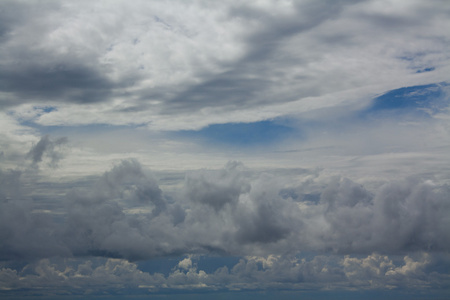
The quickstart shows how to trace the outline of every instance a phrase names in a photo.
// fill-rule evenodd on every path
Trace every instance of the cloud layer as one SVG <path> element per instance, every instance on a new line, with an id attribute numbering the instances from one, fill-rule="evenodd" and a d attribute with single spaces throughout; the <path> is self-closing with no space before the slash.
<path id="1" fill-rule="evenodd" d="M 448 202 L 450 191 L 448 185 L 417 177 L 383 183 L 371 191 L 350 179 L 339 177 L 323 178 L 313 173 L 303 174 L 299 180 L 293 180 L 288 177 L 255 172 L 236 162 L 230 162 L 221 170 L 198 171 L 188 174 L 181 188 L 166 195 L 153 176 L 145 174 L 137 160 L 125 160 L 100 176 L 90 181 L 86 187 L 78 187 L 60 195 L 50 210 L 45 208 L 48 202 L 34 198 L 33 193 L 27 194 L 23 187 L 32 183 L 23 181 L 25 171 L 1 171 L 2 192 L 0 233 L 3 241 L 0 253 L 2 259 L 25 259 L 58 256 L 87 256 L 94 255 L 132 259 L 147 259 L 160 256 L 186 254 L 269 255 L 296 254 L 302 251 L 316 251 L 341 254 L 372 253 L 406 253 L 410 251 L 445 252 L 450 250 L 449 220 L 450 206 Z M 54 143 L 45 136 L 40 142 Z M 36 164 L 36 158 L 30 157 L 31 164 Z M 55 211 L 60 211 L 57 219 Z"/>
<path id="2" fill-rule="evenodd" d="M 449 265 L 449 260 L 442 257 L 435 257 L 422 253 L 413 258 L 409 256 L 391 258 L 385 255 L 373 254 L 361 257 L 347 256 L 316 256 L 312 258 L 284 257 L 270 255 L 265 257 L 253 256 L 242 258 L 234 265 L 221 267 L 211 272 L 206 272 L 198 266 L 198 258 L 190 257 L 178 260 L 168 275 L 144 271 L 135 263 L 119 259 L 93 259 L 81 261 L 76 259 L 62 261 L 57 259 L 43 259 L 25 266 L 20 272 L 7 266 L 0 269 L 0 282 L 3 288 L 3 296 L 15 290 L 22 290 L 21 294 L 26 295 L 28 290 L 38 286 L 48 293 L 58 294 L 62 293 L 88 296 L 107 293 L 114 295 L 125 293 L 136 295 L 173 293 L 173 291 L 218 291 L 231 290 L 235 291 L 280 289 L 305 290 L 321 288 L 326 285 L 327 289 L 336 291 L 356 288 L 362 290 L 391 289 L 408 289 L 414 293 L 424 288 L 439 289 L 448 284 L 449 276 L 439 271 L 439 265 Z"/>
<path id="3" fill-rule="evenodd" d="M 339 1 L 333 4 L 311 1 L 289 2 L 256 1 L 244 4 L 233 1 L 212 5 L 197 1 L 188 4 L 183 2 L 158 3 L 138 1 L 132 6 L 125 2 L 103 3 L 48 2 L 44 4 L 5 1 L 1 5 L 6 16 L 2 18 L 0 50 L 2 105 L 19 113 L 30 108 L 28 104 L 39 103 L 53 107 L 52 111 L 39 115 L 37 111 L 31 120 L 42 125 L 111 124 L 144 124 L 154 130 L 197 129 L 215 123 L 259 121 L 288 114 L 351 104 L 358 105 L 361 98 L 402 86 L 440 82 L 448 75 L 447 30 L 449 7 L 447 1 L 419 2 Z"/>

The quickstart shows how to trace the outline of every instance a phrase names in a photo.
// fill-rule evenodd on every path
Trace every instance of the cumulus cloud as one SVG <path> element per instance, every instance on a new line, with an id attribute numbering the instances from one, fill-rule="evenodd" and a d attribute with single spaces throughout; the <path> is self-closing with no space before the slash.
<path id="1" fill-rule="evenodd" d="M 74 250 L 78 255 L 101 255 L 134 258 L 141 258 L 170 253 L 178 244 L 175 239 L 176 232 L 169 231 L 173 226 L 170 212 L 174 210 L 167 211 L 167 205 L 160 189 L 154 178 L 148 178 L 143 172 L 139 163 L 134 160 L 126 160 L 115 166 L 107 172 L 89 188 L 72 191 L 68 196 L 67 222 L 62 237 Z"/>
<path id="2" fill-rule="evenodd" d="M 11 291 L 25 289 L 32 291 L 37 287 L 42 290 L 63 291 L 69 294 L 94 294 L 104 293 L 115 294 L 125 289 L 130 290 L 135 294 L 163 293 L 174 289 L 211 291 L 218 290 L 237 290 L 298 289 L 310 289 L 325 286 L 331 290 L 354 289 L 391 289 L 406 288 L 418 291 L 422 286 L 435 287 L 446 284 L 448 276 L 434 268 L 427 253 L 416 259 L 405 255 L 403 263 L 397 256 L 394 260 L 390 257 L 374 253 L 362 258 L 351 256 L 317 256 L 310 258 L 270 256 L 262 257 L 246 257 L 230 267 L 220 267 L 210 272 L 206 272 L 197 266 L 196 259 L 184 258 L 167 274 L 143 271 L 139 264 L 120 259 L 91 259 L 83 261 L 75 259 L 66 260 L 44 259 L 28 265 L 18 270 L 13 267 L 1 267 L 0 272 L 0 283 L 4 291 Z"/>
<path id="3" fill-rule="evenodd" d="M 371 191 L 350 179 L 339 177 L 323 178 L 306 175 L 304 182 L 293 180 L 287 176 L 278 176 L 253 171 L 236 162 L 230 162 L 223 169 L 191 171 L 186 177 L 183 188 L 169 197 L 160 187 L 155 177 L 147 174 L 137 160 L 125 160 L 100 176 L 81 187 L 69 190 L 48 210 L 33 201 L 33 190 L 24 189 L 24 185 L 36 184 L 21 173 L 29 171 L 2 171 L 1 234 L 3 238 L 1 253 L 2 259 L 62 256 L 99 256 L 142 259 L 175 254 L 208 253 L 235 255 L 295 254 L 304 251 L 316 251 L 345 254 L 360 253 L 404 253 L 410 251 L 448 251 L 450 244 L 448 214 L 450 207 L 447 200 L 450 193 L 448 186 L 419 178 L 411 178 L 384 183 Z M 34 151 L 41 155 L 36 144 Z M 59 218 L 52 214 L 58 210 Z"/>
<path id="4" fill-rule="evenodd" d="M 70 184 L 54 182 L 54 189 L 38 196 L 35 189 L 39 184 L 40 169 L 25 168 L 0 171 L 0 256 L 2 263 L 0 277 L 2 289 L 17 290 L 38 287 L 54 291 L 59 289 L 81 294 L 86 289 L 106 289 L 110 294 L 127 288 L 142 293 L 167 291 L 173 289 L 192 290 L 319 289 L 324 286 L 334 289 L 387 289 L 411 287 L 441 287 L 449 278 L 441 264 L 448 264 L 444 254 L 450 249 L 448 186 L 432 179 L 418 176 L 381 183 L 367 187 L 356 181 L 340 176 L 329 176 L 320 169 L 262 172 L 246 167 L 240 162 L 230 162 L 220 169 L 203 169 L 187 172 L 184 180 L 168 191 L 136 158 L 118 162 L 103 174 L 84 178 Z M 140 268 L 140 260 L 183 256 L 167 274 L 153 273 Z M 239 261 L 211 270 L 202 268 L 197 255 L 223 255 L 239 257 Z M 35 162 L 57 143 L 49 137 L 44 137 L 28 152 L 36 154 Z"/>
<path id="5" fill-rule="evenodd" d="M 186 178 L 186 194 L 191 201 L 202 203 L 210 206 L 217 211 L 221 210 L 226 204 L 236 204 L 240 195 L 250 189 L 247 181 L 242 171 L 244 167 L 241 163 L 235 162 L 229 162 L 221 172 L 213 171 L 207 171 L 191 173 Z"/>

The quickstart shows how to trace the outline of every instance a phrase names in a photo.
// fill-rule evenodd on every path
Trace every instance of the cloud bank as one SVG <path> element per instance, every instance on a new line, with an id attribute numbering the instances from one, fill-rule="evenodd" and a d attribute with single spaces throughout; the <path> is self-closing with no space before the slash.
<path id="1" fill-rule="evenodd" d="M 268 257 L 251 256 L 240 259 L 237 263 L 229 267 L 221 267 L 212 272 L 206 272 L 198 266 L 198 259 L 188 257 L 179 261 L 167 275 L 142 271 L 138 264 L 120 259 L 92 259 L 83 261 L 72 259 L 63 261 L 55 259 L 43 259 L 28 265 L 20 271 L 5 267 L 0 270 L 0 279 L 3 289 L 0 293 L 7 296 L 9 290 L 22 290 L 22 295 L 27 295 L 26 290 L 38 286 L 48 293 L 60 294 L 65 293 L 88 296 L 101 294 L 105 292 L 114 295 L 124 293 L 137 295 L 174 293 L 172 291 L 209 292 L 231 290 L 235 291 L 280 289 L 299 290 L 321 289 L 325 284 L 329 290 L 347 290 L 357 288 L 361 290 L 375 290 L 380 288 L 393 290 L 401 288 L 408 289 L 414 294 L 424 288 L 429 289 L 439 289 L 448 284 L 448 274 L 439 273 L 439 264 L 449 264 L 448 258 L 431 256 L 425 253 L 416 257 L 404 256 L 394 260 L 385 255 L 373 254 L 361 257 L 345 256 L 317 256 L 309 259 L 292 257 L 266 256 Z"/>
<path id="2" fill-rule="evenodd" d="M 169 197 L 161 190 L 155 178 L 144 173 L 139 161 L 126 159 L 83 187 L 76 188 L 59 197 L 52 210 L 61 209 L 58 219 L 51 211 L 39 207 L 39 201 L 33 200 L 33 195 L 24 194 L 22 186 L 30 183 L 23 182 L 21 171 L 2 171 L 1 234 L 3 242 L 0 253 L 2 259 L 23 259 L 51 257 L 55 255 L 68 257 L 95 255 L 131 259 L 147 259 L 160 256 L 190 254 L 263 255 L 294 255 L 303 251 L 315 251 L 340 254 L 405 253 L 412 251 L 447 252 L 450 248 L 450 236 L 448 231 L 450 206 L 448 202 L 450 191 L 448 185 L 417 177 L 383 183 L 372 191 L 345 177 L 320 178 L 317 174 L 306 174 L 298 181 L 265 173 L 254 172 L 237 162 L 230 162 L 221 170 L 202 170 L 187 174 L 183 186 Z M 31 163 L 35 164 L 35 158 L 31 157 Z M 47 136 L 40 141 L 49 141 Z"/>

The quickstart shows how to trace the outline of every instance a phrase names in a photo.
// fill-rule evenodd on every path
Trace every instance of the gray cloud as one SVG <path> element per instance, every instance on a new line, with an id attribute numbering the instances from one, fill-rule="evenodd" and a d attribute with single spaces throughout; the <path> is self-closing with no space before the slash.
<path id="1" fill-rule="evenodd" d="M 49 136 L 45 135 L 40 139 L 38 143 L 33 146 L 27 155 L 32 160 L 32 164 L 36 166 L 43 161 L 44 157 L 48 160 L 48 164 L 53 167 L 57 165 L 59 161 L 63 156 L 63 152 L 61 148 L 63 146 L 67 143 L 68 139 L 65 137 L 59 138 L 55 140 L 51 140 Z"/>
<path id="2" fill-rule="evenodd" d="M 274 177 L 264 174 L 259 178 L 252 182 L 251 189 L 248 195 L 248 199 L 242 199 L 236 213 L 236 223 L 238 227 L 236 234 L 236 238 L 239 243 L 260 243 L 262 244 L 275 243 L 288 237 L 289 233 L 298 231 L 302 227 L 302 222 L 298 217 L 299 210 L 295 203 L 284 199 L 280 199 L 279 194 L 280 184 Z"/>
<path id="3" fill-rule="evenodd" d="M 106 100 L 111 94 L 114 85 L 106 78 L 96 70 L 91 67 L 80 64 L 76 65 L 54 62 L 42 66 L 36 65 L 31 62 L 27 63 L 23 62 L 24 66 L 4 66 L 0 74 L 0 82 L 3 92 L 13 95 L 3 104 L 16 105 L 22 102 L 48 101 L 61 102 L 61 100 L 82 104 L 94 103 Z M 39 55 L 28 54 L 33 57 Z M 40 59 L 35 57 L 33 60 Z"/>
<path id="4" fill-rule="evenodd" d="M 2 106 L 10 107 L 25 103 L 48 102 L 88 104 L 104 101 L 111 96 L 114 87 L 123 86 L 126 81 L 115 83 L 108 78 L 108 72 L 95 62 L 96 58 L 92 51 L 85 45 L 74 46 L 74 36 L 69 37 L 63 33 L 64 24 L 56 24 L 59 20 L 64 19 L 65 24 L 75 21 L 66 15 L 66 6 L 56 2 L 34 3 L 3 1 L 0 9 L 5 16 L 0 25 L 0 51 L 2 55 L 0 77 L 0 89 L 4 94 Z M 95 40 L 95 36 L 90 37 Z"/>
<path id="5" fill-rule="evenodd" d="M 230 162 L 220 169 L 189 171 L 184 179 L 167 191 L 159 185 L 158 180 L 135 159 L 122 160 L 100 176 L 88 177 L 72 183 L 41 183 L 39 169 L 25 168 L 0 172 L 0 281 L 2 286 L 15 291 L 39 287 L 56 291 L 64 290 L 78 294 L 89 288 L 114 293 L 127 289 L 141 293 L 163 293 L 170 290 L 212 290 L 319 289 L 326 286 L 332 289 L 441 288 L 449 278 L 443 265 L 449 262 L 444 254 L 450 249 L 448 187 L 431 178 L 413 177 L 371 185 L 370 189 L 348 178 L 323 174 L 324 170 L 314 169 L 273 170 L 273 174 L 250 169 L 238 162 Z M 189 255 L 167 274 L 152 273 L 139 269 L 140 260 L 178 256 Z M 194 255 L 228 255 L 241 257 L 239 262 L 207 271 L 200 268 Z M 45 135 L 29 152 L 37 164 L 57 142 Z M 46 184 L 53 185 L 42 194 Z M 308 255 L 303 253 L 318 253 L 322 255 Z"/>
<path id="6" fill-rule="evenodd" d="M 70 256 L 70 252 L 67 248 L 58 238 L 58 226 L 49 215 L 33 213 L 34 206 L 31 198 L 26 194 L 22 177 L 23 172 L 18 170 L 11 170 L 6 172 L 0 170 L 0 239 L 2 242 L 0 246 L 0 260 L 20 259 L 34 257 L 44 257 L 57 255 Z M 26 182 L 29 184 L 35 184 L 35 182 Z"/>
<path id="7" fill-rule="evenodd" d="M 409 251 L 448 251 L 450 244 L 447 215 L 450 210 L 447 200 L 450 192 L 447 186 L 419 178 L 412 178 L 386 183 L 370 191 L 349 179 L 338 177 L 323 179 L 305 174 L 305 181 L 296 183 L 287 177 L 255 172 L 235 162 L 228 163 L 222 170 L 203 170 L 190 173 L 186 178 L 183 189 L 167 197 L 153 177 L 145 174 L 137 160 L 125 160 L 86 186 L 75 189 L 60 197 L 59 204 L 52 202 L 51 210 L 60 214 L 57 219 L 45 206 L 41 196 L 33 203 L 33 189 L 23 187 L 36 185 L 36 177 L 22 176 L 27 170 L 2 172 L 2 218 L 0 231 L 3 241 L 0 253 L 3 259 L 75 255 L 80 256 L 92 255 L 133 259 L 141 259 L 167 255 L 197 253 L 225 253 L 233 255 L 295 254 L 301 251 L 317 251 L 346 254 L 359 253 L 405 253 Z M 49 141 L 44 137 L 41 141 Z"/>
<path id="8" fill-rule="evenodd" d="M 250 188 L 247 180 L 243 172 L 244 167 L 241 163 L 235 162 L 229 162 L 222 171 L 198 172 L 190 174 L 186 177 L 186 192 L 187 196 L 191 201 L 206 204 L 218 211 L 228 204 L 234 205 L 238 202 L 240 194 L 247 192 Z"/>
<path id="9" fill-rule="evenodd" d="M 176 247 L 176 243 L 172 243 L 170 235 L 164 236 L 165 226 L 173 226 L 168 215 L 166 202 L 154 178 L 148 178 L 142 171 L 141 166 L 136 160 L 126 160 L 117 165 L 107 172 L 88 189 L 75 190 L 68 195 L 68 203 L 67 222 L 61 238 L 67 242 L 77 255 L 101 255 L 134 258 L 149 257 L 163 253 L 173 251 L 171 247 Z M 160 249 L 159 243 L 170 243 L 169 250 Z M 176 221 L 180 218 L 177 210 L 173 209 Z M 165 211 L 163 216 L 158 216 Z"/>
<path id="10" fill-rule="evenodd" d="M 256 23 L 258 29 L 245 36 L 244 44 L 247 51 L 243 57 L 227 65 L 227 71 L 212 76 L 208 74 L 206 79 L 200 83 L 190 87 L 169 100 L 165 106 L 165 111 L 169 112 L 184 111 L 208 107 L 222 107 L 227 110 L 241 109 L 261 105 L 273 103 L 275 99 L 287 102 L 297 100 L 301 97 L 316 96 L 319 92 L 319 87 L 313 84 L 311 75 L 306 73 L 296 77 L 289 76 L 292 64 L 299 64 L 306 63 L 307 58 L 302 58 L 302 54 L 296 53 L 295 57 L 291 54 L 285 53 L 282 48 L 291 39 L 317 26 L 330 19 L 338 16 L 347 5 L 356 4 L 356 1 L 337 1 L 332 4 L 326 3 L 309 2 L 294 4 L 289 14 L 284 12 L 278 13 L 266 10 L 246 4 L 232 5 L 228 12 L 228 17 L 240 19 L 249 24 Z M 279 77 L 283 78 L 283 83 L 279 84 Z"/>

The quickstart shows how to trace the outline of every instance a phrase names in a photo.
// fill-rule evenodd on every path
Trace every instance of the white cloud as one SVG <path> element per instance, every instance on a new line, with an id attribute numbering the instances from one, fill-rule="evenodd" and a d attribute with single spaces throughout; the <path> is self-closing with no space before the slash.
<path id="1" fill-rule="evenodd" d="M 186 258 L 184 259 L 178 263 L 178 267 L 185 270 L 189 270 L 192 266 L 192 260 L 190 258 Z"/>
<path id="2" fill-rule="evenodd" d="M 263 257 L 249 257 L 241 260 L 230 268 L 223 266 L 209 273 L 185 263 L 189 258 L 181 259 L 177 267 L 167 275 L 140 270 L 139 264 L 120 259 L 69 260 L 45 259 L 26 266 L 21 270 L 8 267 L 0 269 L 0 281 L 3 291 L 12 291 L 27 288 L 32 292 L 36 289 L 43 291 L 64 291 L 68 294 L 83 294 L 116 293 L 126 289 L 139 293 L 163 293 L 172 289 L 185 290 L 246 290 L 289 289 L 293 290 L 316 289 L 326 286 L 330 290 L 355 289 L 390 289 L 407 288 L 411 290 L 417 290 L 423 285 L 434 288 L 446 283 L 445 274 L 422 268 L 430 264 L 429 259 L 415 260 L 405 256 L 405 263 L 394 263 L 389 256 L 372 254 L 361 258 L 346 256 L 342 259 L 338 256 L 331 257 L 317 256 L 308 259 L 292 257 L 288 258 L 271 256 Z M 399 270 L 412 269 L 416 270 L 414 275 Z M 417 273 L 417 266 L 423 270 Z M 423 257 L 431 257 L 426 252 Z M 263 263 L 269 261 L 270 265 Z"/>
<path id="3" fill-rule="evenodd" d="M 384 3 L 373 1 L 328 5 L 309 2 L 287 3 L 242 3 L 229 2 L 211 5 L 200 2 L 187 3 L 181 2 L 159 3 L 137 2 L 132 6 L 120 1 L 106 4 L 102 2 L 80 4 L 67 2 L 39 6 L 40 15 L 32 13 L 33 4 L 17 3 L 15 14 L 23 16 L 7 30 L 12 33 L 0 47 L 3 57 L 2 63 L 6 68 L 2 78 L 10 88 L 4 91 L 10 106 L 25 102 L 52 103 L 59 109 L 37 117 L 36 122 L 41 125 L 118 124 L 148 124 L 150 129 L 197 129 L 212 123 L 223 122 L 255 121 L 290 114 L 294 111 L 303 111 L 352 103 L 357 105 L 360 98 L 403 86 L 445 81 L 449 68 L 446 42 L 448 33 L 444 30 L 449 9 L 445 2 L 431 4 L 418 2 Z M 433 72 L 416 74 L 416 69 L 435 68 Z M 20 58 L 23 62 L 14 68 L 11 62 Z"/>
<path id="4" fill-rule="evenodd" d="M 403 266 L 392 269 L 386 272 L 386 275 L 390 275 L 389 276 L 393 275 L 394 276 L 398 274 L 404 275 L 408 275 L 420 273 L 425 266 L 430 263 L 429 256 L 426 252 L 423 256 L 422 261 L 415 261 L 411 258 L 409 256 L 405 256 L 404 259 L 405 264 Z"/>

